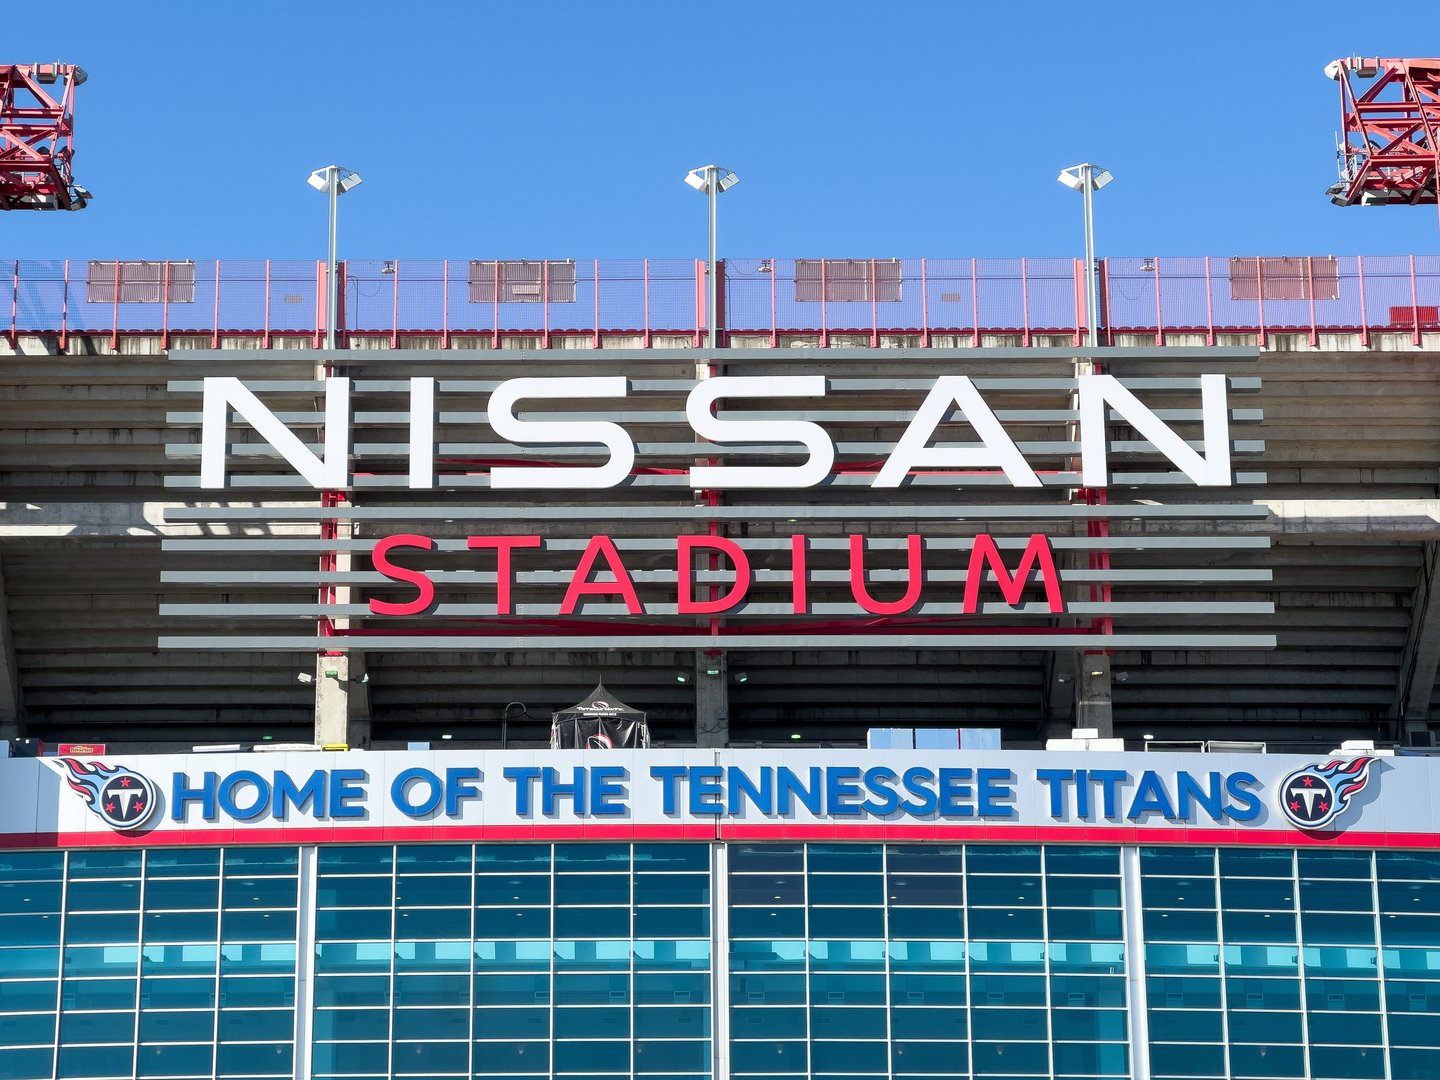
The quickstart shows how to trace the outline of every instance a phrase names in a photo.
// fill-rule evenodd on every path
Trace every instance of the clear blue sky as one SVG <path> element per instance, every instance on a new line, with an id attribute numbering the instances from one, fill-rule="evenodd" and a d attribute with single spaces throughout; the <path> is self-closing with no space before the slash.
<path id="1" fill-rule="evenodd" d="M 76 178 L 96 199 L 80 214 L 0 214 L 0 258 L 323 258 L 324 198 L 303 183 L 310 170 L 333 161 L 361 172 L 365 185 L 342 199 L 341 254 L 359 258 L 666 258 L 704 255 L 704 198 L 680 183 L 686 169 L 714 160 L 739 172 L 743 183 L 721 197 L 720 254 L 759 257 L 1070 256 L 1080 249 L 1080 198 L 1054 181 L 1060 167 L 1092 159 L 1118 177 L 1096 200 L 1100 255 L 1397 254 L 1440 251 L 1436 208 L 1337 208 L 1329 204 L 1339 89 L 1320 70 L 1337 55 L 1419 56 L 1436 47 L 1435 17 L 1357 18 L 1354 5 L 1330 0 L 962 3 L 832 0 L 401 3 L 368 1 L 189 3 L 7 5 L 0 44 L 5 62 L 67 61 L 89 70 L 78 97 Z"/>

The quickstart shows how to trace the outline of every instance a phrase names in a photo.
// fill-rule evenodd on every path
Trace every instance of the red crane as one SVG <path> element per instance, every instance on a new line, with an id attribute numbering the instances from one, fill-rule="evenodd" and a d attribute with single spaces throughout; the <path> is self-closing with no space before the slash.
<path id="1" fill-rule="evenodd" d="M 1440 171 L 1440 58 L 1408 59 L 1348 57 L 1328 63 L 1324 73 L 1340 83 L 1342 132 L 1336 148 L 1341 179 L 1327 190 L 1333 202 L 1340 206 L 1401 204 L 1410 205 L 1437 203 L 1437 175 Z M 1358 94 L 1353 83 L 1358 80 L 1374 80 Z"/>
<path id="2" fill-rule="evenodd" d="M 86 72 L 77 65 L 57 64 L 14 65 L 0 64 L 0 210 L 78 210 L 84 208 L 91 195 L 73 181 L 71 170 L 73 154 L 73 112 L 75 88 L 87 80 Z"/>

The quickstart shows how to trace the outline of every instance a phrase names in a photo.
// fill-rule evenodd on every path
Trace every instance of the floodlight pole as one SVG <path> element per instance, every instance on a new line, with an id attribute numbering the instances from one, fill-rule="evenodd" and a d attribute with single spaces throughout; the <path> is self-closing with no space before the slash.
<path id="1" fill-rule="evenodd" d="M 1098 347 L 1098 279 L 1094 246 L 1093 201 L 1094 188 L 1093 166 L 1087 163 L 1079 166 L 1082 184 L 1087 284 L 1087 315 L 1088 345 L 1092 348 Z"/>
<path id="2" fill-rule="evenodd" d="M 332 164 L 325 169 L 328 202 L 327 295 L 325 349 L 330 350 L 336 349 L 336 324 L 338 308 L 337 228 L 340 167 Z"/>
<path id="3" fill-rule="evenodd" d="M 707 349 L 713 352 L 717 346 L 718 300 L 717 261 L 718 250 L 717 239 L 717 211 L 720 169 L 715 165 L 706 165 L 705 173 L 708 207 L 708 261 L 707 276 L 708 282 L 707 305 Z"/>

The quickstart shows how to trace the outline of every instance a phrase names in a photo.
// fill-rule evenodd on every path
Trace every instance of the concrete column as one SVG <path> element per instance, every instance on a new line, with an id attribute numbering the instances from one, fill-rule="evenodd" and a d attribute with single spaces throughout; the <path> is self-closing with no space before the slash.
<path id="1" fill-rule="evenodd" d="M 696 742 L 698 747 L 721 748 L 728 746 L 729 718 L 728 695 L 728 666 L 725 653 L 697 652 L 694 678 L 696 715 Z"/>
<path id="2" fill-rule="evenodd" d="M 18 671 L 14 648 L 14 641 L 8 618 L 8 605 L 3 572 L 3 564 L 0 564 L 0 738 L 16 738 L 23 737 Z"/>
<path id="3" fill-rule="evenodd" d="M 1076 682 L 1075 727 L 1096 729 L 1100 738 L 1113 737 L 1113 722 L 1111 664 L 1109 656 L 1080 653 L 1076 656 L 1077 670 Z"/>
<path id="4" fill-rule="evenodd" d="M 315 693 L 314 740 L 318 745 L 345 745 L 353 747 L 367 747 L 369 742 L 369 719 L 368 690 L 364 681 L 364 666 L 362 662 L 347 655 L 317 656 L 314 686 Z"/>

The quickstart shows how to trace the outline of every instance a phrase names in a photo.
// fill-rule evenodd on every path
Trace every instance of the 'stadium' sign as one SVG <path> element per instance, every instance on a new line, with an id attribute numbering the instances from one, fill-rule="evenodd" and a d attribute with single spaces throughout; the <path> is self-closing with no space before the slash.
<path id="1" fill-rule="evenodd" d="M 1137 550 L 1173 553 L 1173 561 L 1267 543 L 1264 538 L 1217 533 L 1215 522 L 1263 515 L 1263 509 L 1213 495 L 1264 476 L 1236 472 L 1231 460 L 1260 446 L 1232 439 L 1231 424 L 1260 414 L 1232 408 L 1229 396 L 1259 383 L 1211 372 L 1173 376 L 1162 359 L 1196 360 L 1189 351 L 1116 356 L 1144 374 L 1119 376 L 1017 350 L 865 350 L 799 366 L 777 349 L 742 358 L 748 374 L 676 378 L 696 354 L 650 351 L 544 355 L 545 375 L 530 374 L 537 358 L 505 352 L 461 362 L 453 352 L 346 355 L 347 368 L 370 366 L 366 374 L 277 381 L 230 373 L 171 383 L 172 394 L 199 395 L 200 411 L 171 413 L 172 423 L 195 434 L 167 451 L 190 468 L 167 483 L 196 490 L 196 503 L 167 511 L 167 523 L 200 526 L 206 537 L 168 539 L 167 549 L 208 555 L 207 570 L 166 570 L 166 581 L 226 593 L 222 602 L 165 604 L 165 615 L 255 620 L 316 619 L 321 633 L 162 637 L 161 646 L 242 649 L 610 647 L 623 634 L 626 647 L 962 647 L 1027 648 L 1273 646 L 1266 634 L 1175 632 L 1188 614 L 1260 614 L 1268 605 L 1211 599 L 1160 606 L 1115 597 L 1120 581 L 1171 590 L 1195 585 L 1198 575 L 1184 565 L 1115 566 Z M 232 370 L 247 363 L 227 352 L 172 355 Z M 1117 616 L 1150 616 L 1148 632 L 1116 631 Z M 1254 350 L 1204 350 L 1204 359 L 1254 359 Z M 260 553 L 275 567 L 269 572 L 238 556 Z M 1210 568 L 1206 583 L 1227 581 L 1227 570 Z"/>

